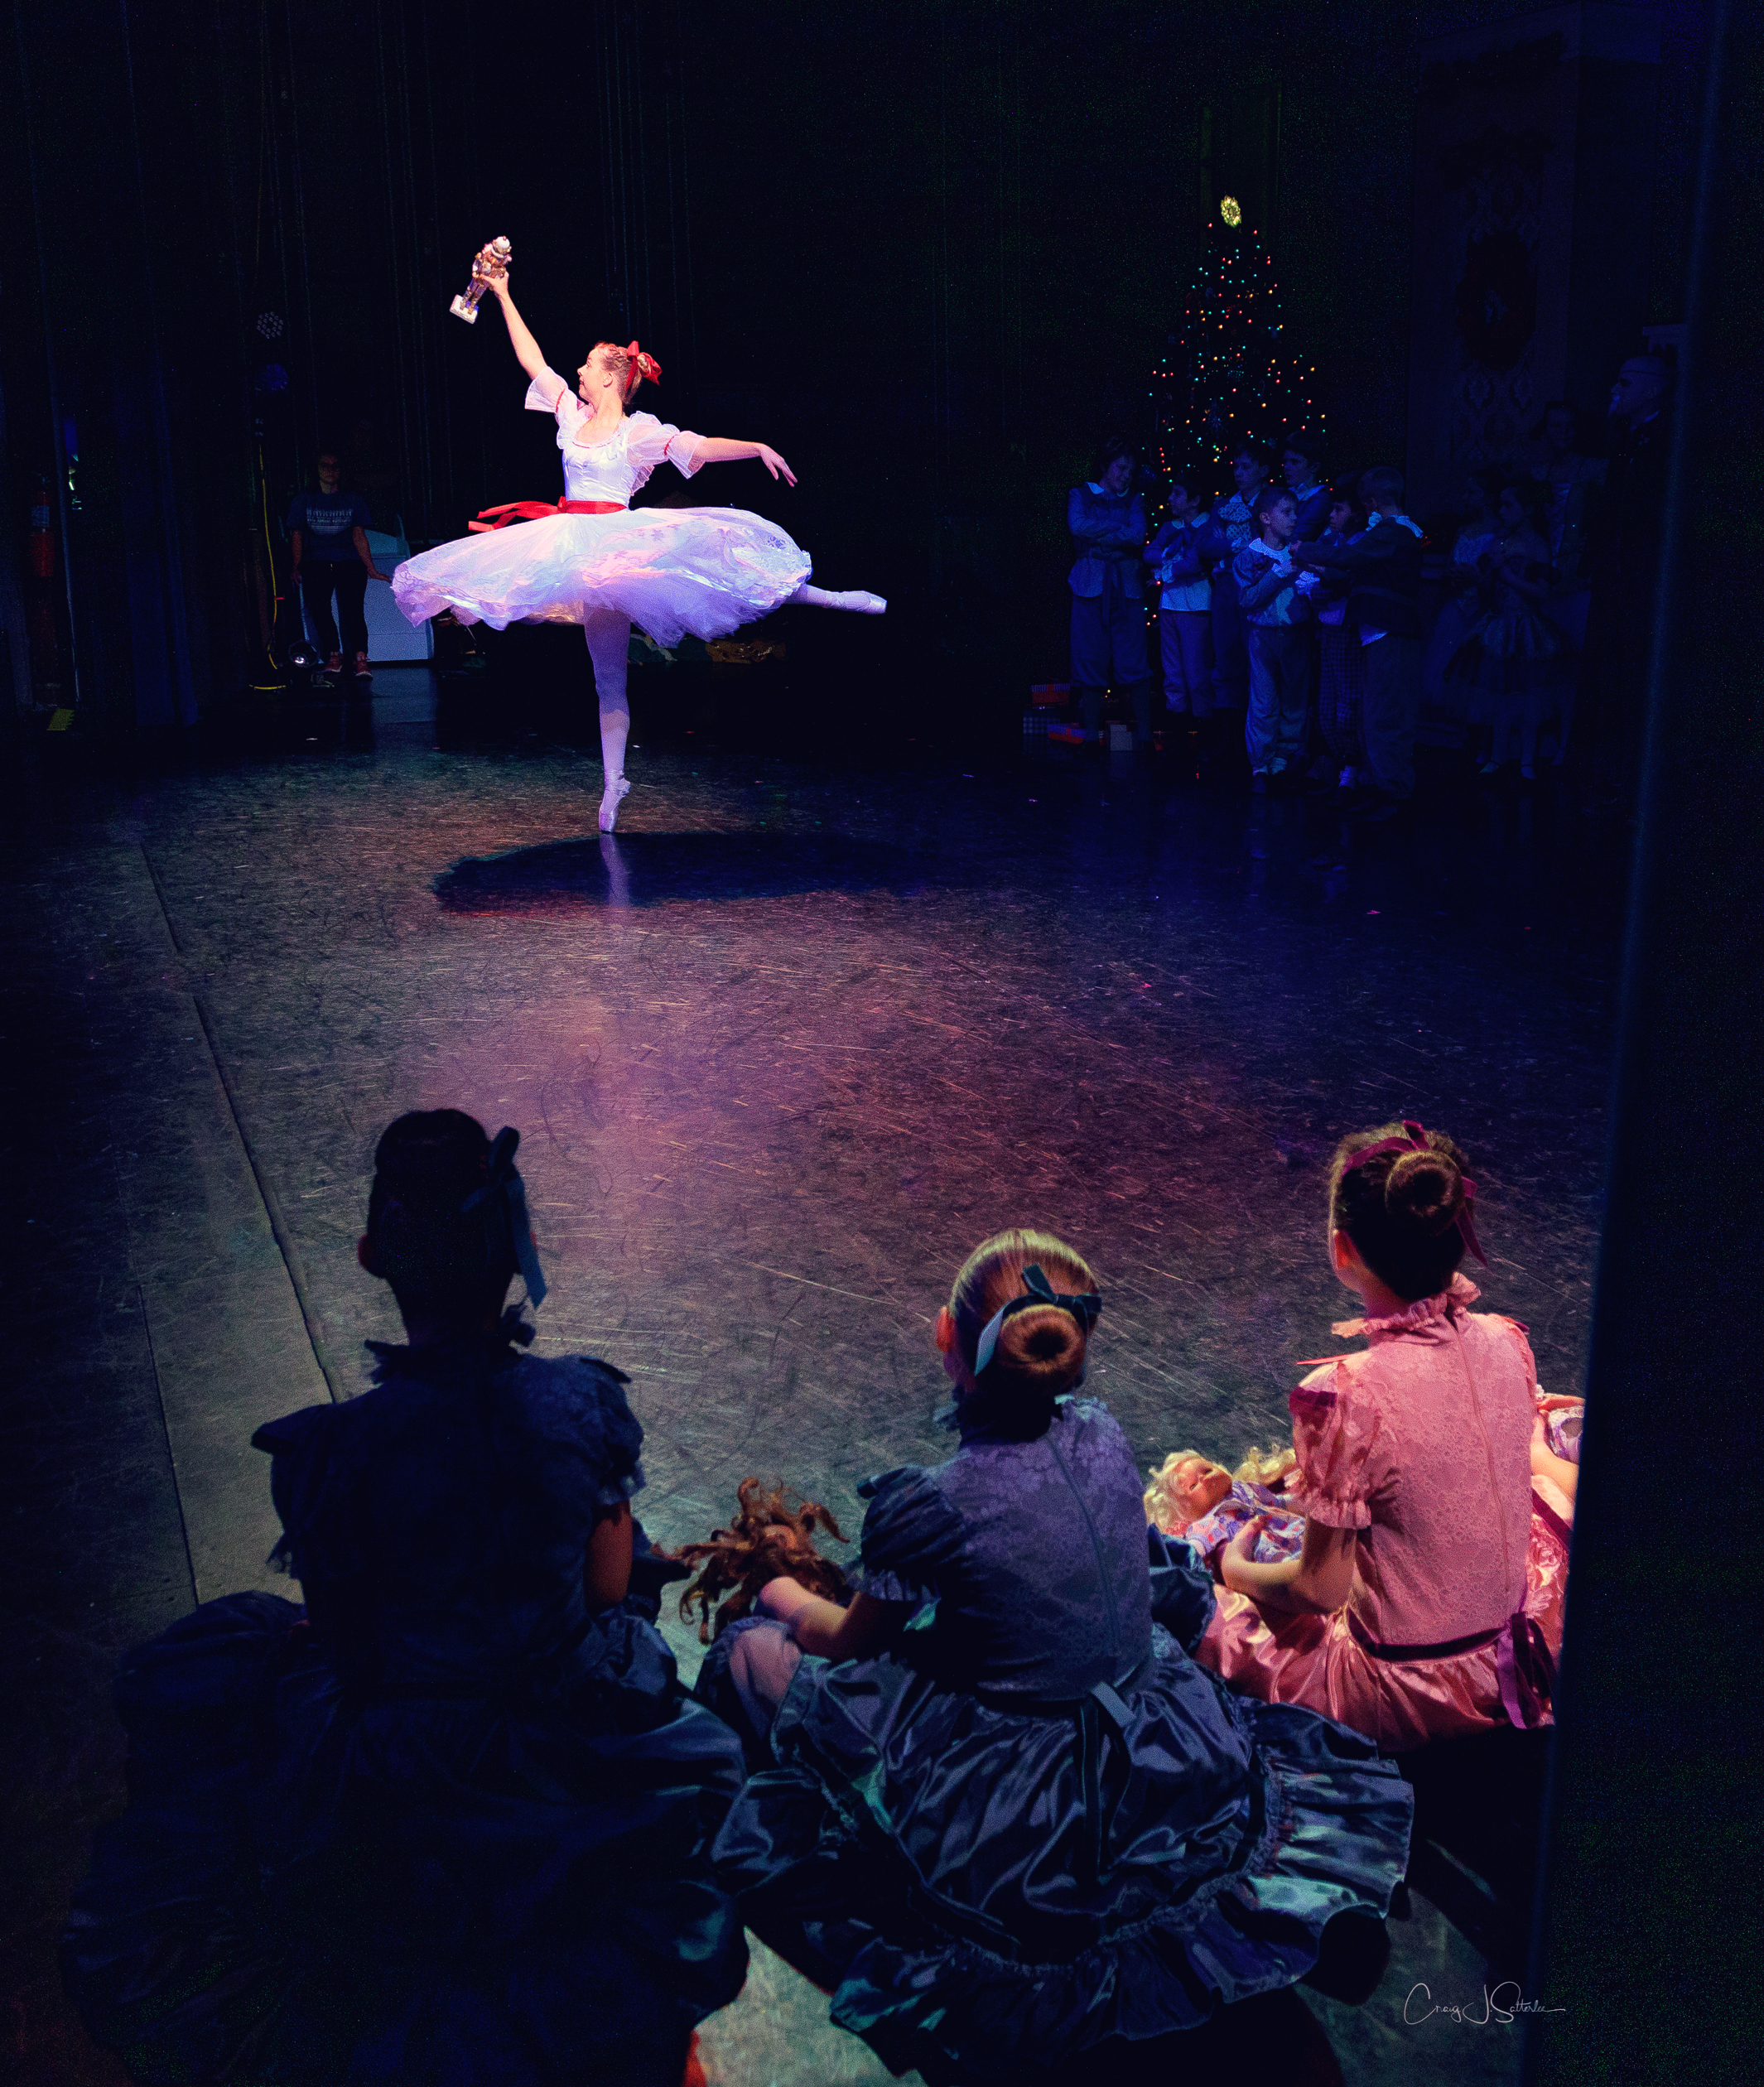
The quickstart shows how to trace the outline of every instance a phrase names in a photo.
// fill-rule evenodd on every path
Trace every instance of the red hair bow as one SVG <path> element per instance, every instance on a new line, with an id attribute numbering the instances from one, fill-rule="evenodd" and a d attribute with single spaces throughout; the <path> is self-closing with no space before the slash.
<path id="1" fill-rule="evenodd" d="M 653 383 L 658 383 L 662 373 L 660 366 L 653 357 L 641 350 L 637 340 L 634 339 L 626 348 L 625 352 L 632 363 L 636 366 L 640 374 Z"/>
<path id="2" fill-rule="evenodd" d="M 1382 1140 L 1357 1152 L 1344 1164 L 1344 1173 L 1380 1156 L 1416 1151 L 1428 1154 L 1433 1150 L 1422 1125 L 1405 1119 L 1404 1126 L 1407 1137 Z M 1468 1178 L 1460 1176 L 1464 1198 L 1455 1222 L 1466 1247 L 1486 1269 L 1490 1265 L 1476 1235 L 1472 1218 L 1472 1207 L 1477 1186 Z"/>

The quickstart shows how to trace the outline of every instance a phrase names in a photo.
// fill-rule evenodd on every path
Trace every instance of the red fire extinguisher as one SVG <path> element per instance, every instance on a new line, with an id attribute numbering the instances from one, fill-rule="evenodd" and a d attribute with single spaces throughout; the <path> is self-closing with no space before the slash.
<path id="1" fill-rule="evenodd" d="M 46 581 L 54 576 L 54 544 L 51 522 L 52 511 L 51 490 L 46 478 L 39 477 L 31 509 L 27 542 L 27 570 L 31 577 Z"/>

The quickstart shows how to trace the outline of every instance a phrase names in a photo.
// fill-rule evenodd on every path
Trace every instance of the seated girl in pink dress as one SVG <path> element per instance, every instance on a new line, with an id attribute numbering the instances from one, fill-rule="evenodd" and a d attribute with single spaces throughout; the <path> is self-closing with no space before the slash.
<path id="1" fill-rule="evenodd" d="M 1248 1554 L 1256 1563 L 1275 1563 L 1299 1555 L 1303 1548 L 1306 1517 L 1291 1501 L 1299 1477 L 1295 1453 L 1289 1446 L 1281 1450 L 1251 1448 L 1232 1472 L 1192 1448 L 1170 1453 L 1149 1475 L 1144 1498 L 1148 1523 L 1165 1535 L 1180 1537 L 1192 1546 L 1217 1581 L 1221 1579 L 1224 1552 L 1253 1520 L 1257 1525 Z M 1547 1598 L 1529 1607 L 1543 1628 L 1552 1658 L 1559 1654 L 1569 1542 L 1577 1482 L 1583 1401 L 1577 1396 L 1547 1396 L 1536 1386 L 1530 1463 L 1533 1497 L 1528 1588 Z"/>
<path id="2" fill-rule="evenodd" d="M 1383 1125 L 1344 1140 L 1330 1169 L 1330 1251 L 1337 1276 L 1364 1299 L 1366 1317 L 1337 1325 L 1339 1336 L 1365 1335 L 1368 1348 L 1319 1365 L 1290 1396 L 1298 1473 L 1285 1497 L 1307 1520 L 1300 1554 L 1282 1562 L 1257 1562 L 1253 1520 L 1223 1552 L 1218 1607 L 1195 1656 L 1243 1694 L 1323 1711 L 1397 1752 L 1436 1738 L 1497 1726 L 1548 1724 L 1567 1559 L 1565 1519 L 1534 1508 L 1533 1441 L 1541 1414 L 1531 1350 L 1516 1322 L 1469 1310 L 1479 1293 L 1457 1270 L 1467 1245 L 1482 1259 L 1470 1217 L 1474 1189 L 1453 1140 L 1412 1124 Z"/>

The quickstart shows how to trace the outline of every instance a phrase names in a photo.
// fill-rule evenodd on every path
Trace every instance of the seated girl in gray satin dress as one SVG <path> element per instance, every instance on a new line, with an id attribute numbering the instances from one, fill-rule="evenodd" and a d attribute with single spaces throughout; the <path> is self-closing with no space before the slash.
<path id="1" fill-rule="evenodd" d="M 301 1584 L 306 1607 L 252 1592 L 209 1602 L 124 1662 L 116 1694 L 130 1741 L 130 1809 L 103 1829 L 64 1944 L 64 1971 L 89 2027 L 141 2080 L 304 2087 L 419 2081 L 429 2087 L 681 2086 L 695 2023 L 740 1991 L 747 1959 L 740 1922 L 706 1855 L 743 1770 L 735 1735 L 682 1693 L 654 1619 L 661 1576 L 631 1516 L 642 1438 L 616 1369 L 586 1357 L 534 1359 L 511 1343 L 532 1335 L 502 1304 L 518 1265 L 536 1304 L 545 1292 L 512 1159 L 518 1138 L 445 1110 L 401 1117 L 381 1139 L 361 1263 L 396 1291 L 409 1344 L 378 1345 L 374 1386 L 359 1398 L 299 1411 L 258 1431 L 285 1534 L 277 1551 Z"/>
<path id="2" fill-rule="evenodd" d="M 1304 2039 L 1318 2033 L 1289 1986 L 1306 1976 L 1345 1997 L 1365 1998 L 1383 1964 L 1382 1917 L 1405 1866 L 1411 1804 L 1408 1788 L 1368 1742 L 1328 1719 L 1236 1699 L 1188 1656 L 1212 1609 L 1212 1586 L 1189 1550 L 1147 1530 L 1134 1453 L 1102 1404 L 1078 1394 L 1099 1300 L 1085 1262 L 1048 1235 L 1007 1231 L 971 1256 L 937 1322 L 962 1446 L 940 1467 L 899 1468 L 868 1481 L 857 1594 L 843 1607 L 780 1577 L 759 1591 L 763 1610 L 721 1632 L 707 1657 L 698 1693 L 747 1724 L 766 1757 L 728 1815 L 712 1853 L 750 1926 L 832 1994 L 831 2015 L 898 2071 L 915 2066 L 928 2083 L 1119 2077 L 1148 2058 L 1203 2061 L 1216 2036 L 1199 2027 L 1221 2010 L 1284 2080 L 1329 2076 Z"/>

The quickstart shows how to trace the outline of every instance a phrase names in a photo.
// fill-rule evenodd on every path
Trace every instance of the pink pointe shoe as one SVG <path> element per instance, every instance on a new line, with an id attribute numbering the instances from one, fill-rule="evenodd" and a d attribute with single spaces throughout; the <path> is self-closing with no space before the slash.
<path id="1" fill-rule="evenodd" d="M 600 832 L 610 833 L 615 831 L 619 805 L 630 790 L 629 781 L 622 775 L 608 781 L 600 807 L 598 822 Z"/>

